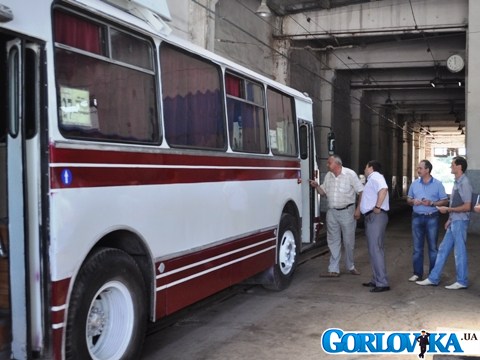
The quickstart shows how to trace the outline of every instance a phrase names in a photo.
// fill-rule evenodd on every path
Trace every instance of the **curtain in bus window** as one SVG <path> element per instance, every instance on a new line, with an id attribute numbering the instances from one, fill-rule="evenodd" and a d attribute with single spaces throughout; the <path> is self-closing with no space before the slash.
<path id="1" fill-rule="evenodd" d="M 266 128 L 264 112 L 263 108 L 238 100 L 231 98 L 227 98 L 227 111 L 231 148 L 235 151 L 262 153 L 267 153 L 266 134 Z"/>
<path id="2" fill-rule="evenodd" d="M 60 11 L 56 11 L 55 16 L 55 41 L 70 46 L 97 54 L 101 54 L 102 50 L 101 46 L 102 40 L 102 28 L 97 24 L 92 23 L 85 20 Z"/>
<path id="3" fill-rule="evenodd" d="M 191 55 L 176 50 L 163 43 L 160 52 L 163 99 L 163 109 L 166 138 L 171 147 L 192 147 L 210 149 L 225 149 L 225 132 L 219 69 L 214 65 Z"/>
<path id="4" fill-rule="evenodd" d="M 243 83 L 242 79 L 239 78 L 227 73 L 225 76 L 225 81 L 226 91 L 227 95 L 229 95 L 237 97 L 243 97 L 242 94 L 241 87 Z"/>
<path id="5" fill-rule="evenodd" d="M 56 50 L 56 71 L 58 91 L 60 130 L 65 137 L 90 138 L 118 141 L 139 142 L 145 143 L 158 142 L 159 137 L 157 124 L 154 75 L 61 49 Z"/>
<path id="6" fill-rule="evenodd" d="M 269 122 L 269 129 L 270 145 L 272 153 L 278 155 L 297 156 L 296 126 L 296 121 L 294 113 L 293 100 L 292 98 L 275 91 L 268 89 L 267 92 L 267 107 Z"/>

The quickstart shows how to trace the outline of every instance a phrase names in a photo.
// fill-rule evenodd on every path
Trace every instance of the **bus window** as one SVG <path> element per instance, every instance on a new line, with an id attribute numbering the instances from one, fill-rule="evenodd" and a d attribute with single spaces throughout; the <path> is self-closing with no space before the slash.
<path id="1" fill-rule="evenodd" d="M 173 147 L 191 147 L 205 149 L 215 149 L 224 150 L 226 146 L 224 118 L 222 95 L 220 84 L 220 70 L 216 65 L 191 54 L 178 50 L 163 42 L 160 49 L 161 77 L 163 96 L 163 107 L 166 141 Z"/>
<path id="2" fill-rule="evenodd" d="M 120 61 L 147 69 L 153 70 L 153 62 L 152 48 L 148 42 L 144 40 L 114 29 L 111 29 L 110 33 L 111 35 L 112 58 Z"/>
<path id="3" fill-rule="evenodd" d="M 102 45 L 102 39 L 104 38 L 103 27 L 86 20 L 63 12 L 57 11 L 55 14 L 55 41 L 72 47 L 100 55 L 104 55 L 105 51 Z"/>
<path id="4" fill-rule="evenodd" d="M 297 126 L 294 111 L 293 99 L 269 88 L 267 91 L 267 104 L 269 123 L 270 144 L 272 153 L 276 155 L 297 156 L 297 143 L 296 130 Z"/>
<path id="5" fill-rule="evenodd" d="M 246 79 L 241 78 L 232 74 L 226 73 L 225 78 L 227 101 L 227 113 L 229 130 L 231 147 L 233 151 L 260 153 L 267 153 L 266 130 L 266 124 L 264 106 L 264 96 L 263 87 Z"/>
<path id="6" fill-rule="evenodd" d="M 152 69 L 152 48 L 146 40 L 130 40 L 129 35 L 121 34 L 113 29 L 109 32 L 82 19 L 56 11 L 56 72 L 60 130 L 65 137 L 126 142 L 159 143 L 158 119 L 157 121 L 155 75 Z M 91 56 L 85 52 L 103 53 L 101 44 L 113 44 L 111 52 L 117 61 L 113 63 L 107 55 L 107 50 L 103 57 Z M 134 49 L 119 51 L 121 44 L 130 44 L 136 41 L 137 45 Z M 77 33 L 75 40 L 62 34 L 68 31 L 71 25 L 73 33 Z M 115 34 L 115 39 L 106 38 L 106 34 Z M 79 30 L 85 28 L 90 29 L 79 35 Z M 100 35 L 105 37 L 100 41 L 96 40 Z M 120 61 L 127 63 L 123 65 Z"/>

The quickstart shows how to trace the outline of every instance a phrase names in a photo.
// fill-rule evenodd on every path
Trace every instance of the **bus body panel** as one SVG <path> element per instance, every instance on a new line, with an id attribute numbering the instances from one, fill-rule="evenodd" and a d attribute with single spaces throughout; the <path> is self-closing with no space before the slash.
<path id="1" fill-rule="evenodd" d="M 144 156 L 150 160 L 142 162 L 142 154 L 132 153 L 138 163 L 132 164 L 123 162 L 125 154 L 121 152 L 107 152 L 117 163 L 73 163 L 60 161 L 51 163 L 51 232 L 54 245 L 51 251 L 53 280 L 60 280 L 72 276 L 78 266 L 76 259 L 84 257 L 101 237 L 116 230 L 126 230 L 137 234 L 149 247 L 153 258 L 159 258 L 235 238 L 239 235 L 277 226 L 284 205 L 289 201 L 300 203 L 300 185 L 297 178 L 301 170 L 297 161 L 287 161 L 268 159 L 251 159 L 247 161 L 233 160 L 229 157 L 195 156 L 173 156 L 166 154 Z M 93 151 L 89 156 L 92 161 L 103 157 L 101 151 Z M 64 149 L 51 149 L 54 159 L 57 152 L 69 152 Z M 68 183 L 62 180 L 66 173 L 70 173 Z M 152 216 L 156 219 L 153 223 L 148 216 Z M 175 162 L 181 160 L 182 164 Z"/>
<path id="2" fill-rule="evenodd" d="M 29 217 L 29 252 L 35 257 L 29 259 L 32 288 L 30 301 L 35 302 L 29 314 L 32 328 L 27 348 L 60 360 L 65 357 L 65 333 L 70 297 L 77 277 L 88 256 L 101 244 L 115 245 L 115 236 L 121 236 L 121 246 L 131 250 L 139 263 L 143 262 L 150 281 L 147 286 L 151 300 L 149 319 L 156 320 L 272 267 L 278 259 L 277 236 L 282 215 L 286 211 L 297 217 L 304 244 L 313 241 L 312 218 L 318 214 L 318 206 L 312 206 L 312 192 L 308 182 L 317 167 L 313 162 L 293 157 L 233 152 L 229 144 L 224 151 L 197 151 L 190 149 L 171 149 L 163 138 L 160 144 L 144 145 L 86 141 L 64 138 L 59 129 L 55 71 L 55 45 L 52 38 L 52 0 L 2 0 L 1 4 L 11 9 L 14 16 L 12 21 L 0 24 L 0 31 L 44 44 L 45 63 L 42 67 L 46 77 L 46 94 L 38 103 L 45 115 L 46 135 L 41 131 L 27 148 L 28 186 L 36 189 L 27 200 L 30 207 L 38 210 L 40 219 Z M 155 33 L 142 20 L 104 2 L 95 0 L 70 0 L 56 3 L 76 7 L 151 37 L 157 52 L 160 42 L 165 41 L 193 54 L 201 56 L 218 65 L 222 72 L 231 71 L 259 82 L 264 86 L 280 91 L 293 99 L 296 125 L 300 120 L 312 125 L 312 101 L 302 93 L 180 39 Z M 42 154 L 36 154 L 40 142 L 46 143 Z M 161 79 L 158 62 L 155 66 L 157 82 Z M 314 159 L 313 135 L 309 146 Z M 161 134 L 166 133 L 160 117 Z M 34 233 L 34 227 L 45 229 Z"/>

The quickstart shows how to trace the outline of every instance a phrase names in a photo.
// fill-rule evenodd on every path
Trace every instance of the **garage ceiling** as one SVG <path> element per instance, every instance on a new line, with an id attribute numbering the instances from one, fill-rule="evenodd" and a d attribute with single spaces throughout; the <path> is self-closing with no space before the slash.
<path id="1" fill-rule="evenodd" d="M 453 75 L 446 73 L 450 81 L 440 86 L 432 87 L 429 82 L 424 79 L 416 79 L 406 82 L 399 78 L 387 83 L 375 82 L 369 83 L 365 81 L 365 69 L 352 70 L 352 88 L 375 92 L 381 96 L 374 96 L 380 99 L 378 105 L 387 107 L 399 116 L 409 119 L 419 128 L 430 129 L 431 134 L 458 132 L 459 125 L 464 125 L 465 115 L 465 71 Z M 424 40 L 426 44 L 436 38 L 443 38 L 451 36 L 460 36 L 460 41 L 466 41 L 466 31 L 438 32 L 433 31 L 429 32 L 409 32 L 376 36 L 348 36 L 314 37 L 307 40 L 292 40 L 295 47 L 315 49 L 327 49 L 333 53 L 336 49 L 348 47 L 364 47 L 368 50 L 368 45 L 377 44 L 394 45 L 405 41 Z M 288 0 L 268 0 L 267 3 L 272 11 L 281 16 L 286 16 L 306 12 L 319 11 L 382 0 L 320 0 L 316 1 Z M 422 69 L 425 77 L 433 79 L 438 68 L 431 67 Z M 411 96 L 412 90 L 421 95 L 416 99 Z M 386 67 L 377 71 L 390 71 Z M 457 86 L 458 80 L 462 81 L 462 86 Z M 408 71 L 412 69 L 404 69 Z"/>

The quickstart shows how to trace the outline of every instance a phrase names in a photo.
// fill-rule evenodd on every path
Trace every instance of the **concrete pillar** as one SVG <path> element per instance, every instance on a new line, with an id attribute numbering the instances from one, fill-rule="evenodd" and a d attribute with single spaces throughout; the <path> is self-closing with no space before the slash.
<path id="1" fill-rule="evenodd" d="M 371 155 L 371 159 L 369 160 L 375 159 L 381 162 L 382 164 L 382 160 L 380 157 L 380 146 L 379 142 L 381 141 L 380 120 L 378 111 L 373 111 L 371 114 L 371 136 L 370 145 L 371 147 L 370 151 Z"/>
<path id="2" fill-rule="evenodd" d="M 466 118 L 465 122 L 466 126 L 466 149 L 468 165 L 467 174 L 472 184 L 474 192 L 480 193 L 480 158 L 478 155 L 480 152 L 480 143 L 479 139 L 480 133 L 480 101 L 477 101 L 480 97 L 480 60 L 480 20 L 478 16 L 480 12 L 480 1 L 476 0 L 469 0 L 467 39 L 466 84 Z M 480 234 L 480 214 L 472 214 L 469 231 L 476 234 Z"/>
<path id="3" fill-rule="evenodd" d="M 352 115 L 351 124 L 351 168 L 357 172 L 363 169 L 365 164 L 360 164 L 360 128 L 361 106 L 361 100 L 363 91 L 359 90 L 351 91 L 351 99 L 358 99 L 358 101 L 351 101 L 351 117 Z"/>
<path id="4" fill-rule="evenodd" d="M 189 37 L 192 42 L 210 51 L 214 51 L 215 39 L 215 7 L 218 1 L 219 0 L 198 0 L 198 4 L 191 2 L 189 8 Z"/>
<path id="5" fill-rule="evenodd" d="M 332 125 L 333 91 L 333 86 L 332 86 L 335 76 L 335 72 L 332 70 L 321 70 L 321 78 L 326 80 L 320 82 L 320 92 L 321 114 L 320 119 L 316 119 L 315 128 L 315 133 L 318 134 L 316 141 L 321 147 L 316 149 L 318 150 L 318 163 L 320 170 L 323 174 L 327 172 L 326 163 L 325 161 L 328 157 L 328 143 L 327 138 Z"/>
<path id="6" fill-rule="evenodd" d="M 289 77 L 289 56 L 288 56 L 290 45 L 290 40 L 274 40 L 274 47 L 276 51 L 273 56 L 274 61 L 273 72 L 274 81 L 275 80 L 283 84 L 290 84 Z"/>

